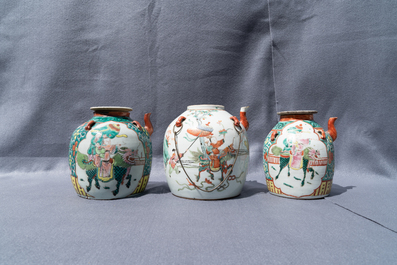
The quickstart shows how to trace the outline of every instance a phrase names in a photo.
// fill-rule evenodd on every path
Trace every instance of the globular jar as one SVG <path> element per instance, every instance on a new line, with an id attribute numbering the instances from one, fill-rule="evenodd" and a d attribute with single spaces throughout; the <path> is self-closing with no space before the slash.
<path id="1" fill-rule="evenodd" d="M 242 108 L 240 114 L 240 121 L 225 110 L 223 105 L 192 105 L 170 124 L 166 131 L 163 144 L 163 161 L 168 184 L 172 193 L 177 196 L 190 199 L 211 200 L 231 198 L 239 195 L 245 183 L 249 160 L 249 147 L 247 137 L 248 122 L 246 118 L 246 107 Z"/>
<path id="2" fill-rule="evenodd" d="M 153 128 L 150 119 L 150 112 L 144 116 L 145 127 L 142 127 L 139 122 L 131 119 L 129 113 L 133 109 L 124 107 L 92 107 L 94 114 L 93 118 L 78 127 L 74 132 L 71 138 L 69 150 L 69 164 L 71 172 L 71 179 L 77 194 L 81 197 L 89 199 L 116 199 L 126 197 L 140 193 L 144 191 L 149 178 L 151 168 L 152 156 L 152 146 L 150 136 L 153 132 Z"/>
<path id="3" fill-rule="evenodd" d="M 328 130 L 327 132 L 318 124 L 313 119 L 313 114 L 318 112 L 307 110 L 305 111 L 291 111 L 279 112 L 280 120 L 267 137 L 264 143 L 263 154 L 263 164 L 266 177 L 266 181 L 268 189 L 271 194 L 292 198 L 301 199 L 310 199 L 321 198 L 330 194 L 334 172 L 334 147 L 333 143 L 337 136 L 334 124 L 336 117 L 330 118 L 328 122 Z"/>

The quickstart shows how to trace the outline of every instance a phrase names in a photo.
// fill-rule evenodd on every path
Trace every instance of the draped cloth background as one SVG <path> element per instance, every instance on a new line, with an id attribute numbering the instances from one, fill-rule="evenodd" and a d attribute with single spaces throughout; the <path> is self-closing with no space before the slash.
<path id="1" fill-rule="evenodd" d="M 397 218 L 395 190 L 397 186 L 396 104 L 397 64 L 397 3 L 393 1 L 237 0 L 202 1 L 142 0 L 93 1 L 3 0 L 0 4 L 0 248 L 1 264 L 249 264 L 320 264 L 391 264 L 397 259 Z M 191 104 L 220 104 L 236 116 L 241 106 L 249 106 L 250 171 L 242 195 L 236 199 L 211 202 L 185 200 L 172 196 L 165 181 L 162 165 L 162 141 L 167 125 Z M 147 191 L 141 196 L 117 201 L 89 201 L 77 197 L 70 181 L 67 158 L 69 138 L 75 128 L 92 117 L 90 106 L 111 105 L 133 107 L 132 118 L 142 122 L 144 113 L 151 112 L 155 131 L 152 136 L 154 161 Z M 308 201 L 293 200 L 272 196 L 266 188 L 262 164 L 262 145 L 266 136 L 278 120 L 277 111 L 316 109 L 315 121 L 326 128 L 328 117 L 337 116 L 336 167 L 331 195 L 325 199 Z"/>

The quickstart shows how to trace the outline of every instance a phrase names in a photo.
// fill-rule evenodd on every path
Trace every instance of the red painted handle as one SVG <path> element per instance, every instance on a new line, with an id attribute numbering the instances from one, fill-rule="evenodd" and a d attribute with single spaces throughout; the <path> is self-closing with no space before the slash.
<path id="1" fill-rule="evenodd" d="M 133 121 L 132 123 L 137 126 L 139 130 L 142 130 L 142 127 L 138 121 Z"/>
<path id="2" fill-rule="evenodd" d="M 242 127 L 240 125 L 239 119 L 238 121 L 237 117 L 233 116 L 229 118 L 234 121 L 234 125 L 238 127 Z"/>
<path id="3" fill-rule="evenodd" d="M 271 141 L 273 142 L 278 134 L 278 131 L 277 130 L 273 130 L 271 136 Z"/>
<path id="4" fill-rule="evenodd" d="M 184 116 L 180 116 L 177 121 L 176 123 L 176 127 L 181 127 L 182 126 L 182 122 L 186 119 Z"/>
<path id="5" fill-rule="evenodd" d="M 85 127 L 86 132 L 87 131 L 91 130 L 91 129 L 95 124 L 96 122 L 94 120 L 90 120 L 86 126 Z"/>

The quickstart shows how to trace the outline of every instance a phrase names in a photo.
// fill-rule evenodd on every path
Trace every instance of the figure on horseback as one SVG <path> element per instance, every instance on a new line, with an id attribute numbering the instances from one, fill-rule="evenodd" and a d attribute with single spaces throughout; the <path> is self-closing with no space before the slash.
<path id="1" fill-rule="evenodd" d="M 319 152 L 308 145 L 310 145 L 310 139 L 293 139 L 295 140 L 285 141 L 284 143 L 285 147 L 283 148 L 275 146 L 271 150 L 274 155 L 280 156 L 279 160 L 280 168 L 278 173 L 274 179 L 277 179 L 284 168 L 287 167 L 288 169 L 288 178 L 290 175 L 290 169 L 297 170 L 302 169 L 304 175 L 300 186 L 304 186 L 305 183 L 306 173 L 310 171 L 312 180 L 314 178 L 315 170 L 311 167 L 309 167 L 309 161 L 318 159 Z"/>

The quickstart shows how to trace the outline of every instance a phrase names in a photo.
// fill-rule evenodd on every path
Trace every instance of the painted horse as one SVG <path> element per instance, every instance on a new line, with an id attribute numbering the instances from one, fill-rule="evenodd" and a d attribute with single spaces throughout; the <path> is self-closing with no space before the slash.
<path id="1" fill-rule="evenodd" d="M 120 185 L 123 184 L 125 179 L 127 179 L 126 187 L 129 188 L 131 184 L 131 177 L 130 172 L 131 166 L 135 165 L 135 158 L 137 155 L 137 151 L 134 151 L 127 148 L 121 147 L 117 152 L 113 157 L 114 158 L 109 158 L 106 162 L 110 163 L 111 168 L 109 176 L 106 178 L 99 176 L 101 169 L 100 167 L 97 167 L 93 160 L 89 160 L 87 155 L 77 152 L 77 160 L 78 164 L 81 168 L 85 170 L 88 177 L 88 182 L 89 184 L 86 188 L 88 193 L 92 187 L 92 182 L 95 181 L 95 187 L 99 189 L 101 188 L 99 182 L 108 182 L 114 179 L 116 180 L 116 189 L 112 191 L 113 195 L 116 196 L 119 192 Z"/>
<path id="2" fill-rule="evenodd" d="M 237 151 L 233 148 L 233 144 L 231 144 L 221 151 L 219 155 L 215 158 L 210 155 L 210 158 L 206 158 L 202 153 L 198 156 L 199 169 L 199 173 L 196 178 L 197 183 L 198 182 L 200 178 L 201 173 L 203 172 L 207 172 L 209 173 L 212 180 L 214 180 L 214 174 L 211 172 L 216 172 L 221 171 L 221 180 L 222 182 L 224 178 L 224 174 L 226 174 L 227 173 L 229 169 L 233 167 L 233 164 L 227 164 L 227 161 L 237 156 Z"/>
<path id="3" fill-rule="evenodd" d="M 272 150 L 273 154 L 281 156 L 280 157 L 280 169 L 275 179 L 279 179 L 278 178 L 283 169 L 286 167 L 288 168 L 288 178 L 290 175 L 290 171 L 291 165 L 292 163 L 296 164 L 296 162 L 298 162 L 300 166 L 296 167 L 291 167 L 295 170 L 303 169 L 304 175 L 303 179 L 300 186 L 304 186 L 305 182 L 306 174 L 307 172 L 311 173 L 311 179 L 313 179 L 314 178 L 315 170 L 312 168 L 308 166 L 310 160 L 315 160 L 319 155 L 319 151 L 316 150 L 310 147 L 305 148 L 302 152 L 302 154 L 299 161 L 294 161 L 292 161 L 293 157 L 290 151 L 284 151 L 279 147 L 276 146 L 272 148 Z"/>

